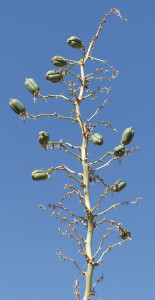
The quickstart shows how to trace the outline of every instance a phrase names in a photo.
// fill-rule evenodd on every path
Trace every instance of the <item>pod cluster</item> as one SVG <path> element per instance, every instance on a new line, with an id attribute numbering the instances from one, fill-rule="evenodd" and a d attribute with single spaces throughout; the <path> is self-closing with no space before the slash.
<path id="1" fill-rule="evenodd" d="M 9 103 L 10 108 L 17 114 L 20 114 L 25 115 L 26 113 L 26 109 L 24 105 L 17 99 L 9 99 L 10 102 Z"/>
<path id="2" fill-rule="evenodd" d="M 120 235 L 119 236 L 124 240 L 125 240 L 131 237 L 131 232 L 126 229 L 120 228 Z"/>
<path id="3" fill-rule="evenodd" d="M 65 58 L 61 56 L 53 56 L 55 57 L 51 58 L 51 62 L 52 62 L 54 66 L 61 67 L 65 67 L 63 66 L 67 65 L 67 62 Z"/>
<path id="4" fill-rule="evenodd" d="M 127 183 L 121 179 L 119 179 L 115 182 L 114 186 L 114 190 L 115 192 L 119 192 L 125 188 Z"/>
<path id="5" fill-rule="evenodd" d="M 62 81 L 63 77 L 62 72 L 61 70 L 56 71 L 58 70 L 51 70 L 47 72 L 45 76 L 45 78 L 53 83 L 57 83 L 61 81 Z"/>
<path id="6" fill-rule="evenodd" d="M 47 180 L 45 179 L 50 178 L 49 174 L 46 172 L 42 170 L 34 170 L 31 175 L 31 176 L 34 181 L 38 181 Z"/>
<path id="7" fill-rule="evenodd" d="M 96 145 L 100 145 L 99 146 L 103 145 L 103 136 L 102 135 L 98 133 L 94 133 L 91 137 L 91 141 Z"/>
<path id="8" fill-rule="evenodd" d="M 47 150 L 47 145 L 49 141 L 49 134 L 47 132 L 41 131 L 39 133 L 39 143 L 41 146 L 42 147 L 46 150 Z"/>
<path id="9" fill-rule="evenodd" d="M 25 83 L 26 88 L 32 93 L 32 94 L 37 96 L 40 90 L 39 86 L 38 85 L 33 78 L 26 78 Z"/>
<path id="10" fill-rule="evenodd" d="M 82 48 L 83 47 L 83 43 L 82 42 L 79 38 L 75 36 L 71 36 L 71 37 L 67 39 L 67 44 L 73 48 L 78 49 Z"/>
<path id="11" fill-rule="evenodd" d="M 132 127 L 128 127 L 130 128 L 126 128 L 122 135 L 121 144 L 119 146 L 115 147 L 113 151 L 115 156 L 121 157 L 124 156 L 125 152 L 125 145 L 128 145 L 132 140 L 134 136 L 134 131 Z"/>

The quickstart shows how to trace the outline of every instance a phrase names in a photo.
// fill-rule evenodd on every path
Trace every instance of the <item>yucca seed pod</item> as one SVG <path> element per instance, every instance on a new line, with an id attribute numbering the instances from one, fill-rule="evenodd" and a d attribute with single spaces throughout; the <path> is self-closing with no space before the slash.
<path id="1" fill-rule="evenodd" d="M 25 83 L 26 88 L 33 94 L 38 95 L 39 91 L 40 91 L 39 87 L 33 78 L 26 78 Z"/>
<path id="2" fill-rule="evenodd" d="M 122 137 L 121 144 L 126 145 L 128 145 L 132 140 L 134 136 L 134 131 L 132 127 L 129 127 L 128 129 L 127 127 L 123 133 Z"/>
<path id="3" fill-rule="evenodd" d="M 103 145 L 103 139 L 102 135 L 99 134 L 99 133 L 95 133 L 91 136 L 91 140 L 95 145 L 99 145 L 99 146 Z"/>
<path id="4" fill-rule="evenodd" d="M 64 67 L 67 63 L 66 59 L 64 57 L 60 56 L 54 56 L 51 60 L 53 64 L 54 65 L 58 67 Z"/>
<path id="5" fill-rule="evenodd" d="M 16 114 L 21 115 L 19 114 L 24 115 L 26 114 L 26 109 L 25 107 L 19 100 L 15 99 L 9 99 L 10 102 L 9 103 L 10 108 L 11 108 Z"/>
<path id="6" fill-rule="evenodd" d="M 121 228 L 120 231 L 120 235 L 119 236 L 124 240 L 131 237 L 131 235 L 130 231 L 129 231 L 126 229 Z"/>
<path id="7" fill-rule="evenodd" d="M 114 186 L 114 190 L 115 192 L 119 192 L 125 188 L 126 184 L 126 182 L 120 179 L 119 179 L 115 182 Z"/>
<path id="8" fill-rule="evenodd" d="M 62 81 L 63 77 L 62 72 L 58 70 L 59 71 L 53 70 L 51 70 L 47 72 L 45 76 L 47 80 L 52 81 L 50 82 L 56 83 Z"/>
<path id="9" fill-rule="evenodd" d="M 46 132 L 43 131 L 39 132 L 39 142 L 42 147 L 46 150 L 47 150 L 47 145 L 49 141 L 49 134 Z"/>
<path id="10" fill-rule="evenodd" d="M 34 170 L 31 175 L 32 179 L 36 181 L 47 180 L 45 179 L 50 178 L 50 176 L 45 171 L 41 170 Z"/>
<path id="11" fill-rule="evenodd" d="M 125 152 L 125 148 L 124 145 L 120 145 L 116 147 L 115 147 L 113 151 L 115 156 L 121 157 L 124 156 Z"/>
<path id="12" fill-rule="evenodd" d="M 77 37 L 75 36 L 71 36 L 71 37 L 67 39 L 67 44 L 71 46 L 71 47 L 76 49 L 80 49 L 83 45 L 82 41 Z"/>

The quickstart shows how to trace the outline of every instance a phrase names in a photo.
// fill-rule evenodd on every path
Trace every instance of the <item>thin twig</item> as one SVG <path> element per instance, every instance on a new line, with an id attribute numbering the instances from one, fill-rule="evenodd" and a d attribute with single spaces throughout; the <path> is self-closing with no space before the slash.
<path id="1" fill-rule="evenodd" d="M 59 148 L 62 147 L 66 150 L 64 151 L 67 152 L 76 157 L 77 158 L 79 159 L 77 160 L 81 160 L 81 157 L 78 155 L 67 149 L 64 145 L 64 144 L 61 143 L 63 142 L 55 142 L 51 141 L 48 143 L 47 150 L 48 148 L 53 149 L 54 147 L 53 148 L 54 145 L 58 145 Z M 51 145 L 53 146 L 52 147 L 49 146 Z"/>
<path id="2" fill-rule="evenodd" d="M 80 296 L 79 287 L 79 281 L 77 280 L 76 279 L 74 287 L 75 291 L 74 293 L 76 298 L 79 300 L 81 300 Z"/>
<path id="3" fill-rule="evenodd" d="M 102 162 L 103 159 L 112 154 L 114 153 L 112 152 L 107 152 L 106 154 L 96 161 L 94 162 L 89 163 L 88 166 L 90 167 L 95 164 L 101 162 Z"/>
<path id="4" fill-rule="evenodd" d="M 96 264 L 97 265 L 101 264 L 103 262 L 102 259 L 105 254 L 110 251 L 111 251 L 112 248 L 118 245 L 122 246 L 124 242 L 128 241 L 131 239 L 129 238 L 127 239 L 126 239 L 122 241 L 115 244 L 111 245 L 104 251 L 99 259 Z"/>
<path id="5" fill-rule="evenodd" d="M 102 105 L 98 107 L 98 108 L 92 116 L 88 119 L 87 118 L 87 123 L 89 123 L 92 119 L 93 118 L 97 115 L 100 109 L 103 109 L 104 105 L 110 101 L 109 99 L 106 99 Z"/>
<path id="6" fill-rule="evenodd" d="M 72 212 L 68 209 L 65 207 L 61 205 L 57 205 L 53 204 L 54 205 L 48 204 L 48 206 L 46 207 L 42 206 L 44 205 L 39 205 L 40 208 L 44 210 L 46 210 L 50 208 L 52 208 L 52 210 L 53 210 L 57 209 L 55 208 L 63 210 L 67 212 L 71 215 L 72 218 L 75 217 L 79 218 L 81 222 L 81 220 L 82 220 L 86 221 L 87 220 L 83 217 L 76 214 Z"/>
<path id="7" fill-rule="evenodd" d="M 89 46 L 88 50 L 86 54 L 85 59 L 84 61 L 86 62 L 88 58 L 90 55 L 90 54 L 94 47 L 94 43 L 99 36 L 99 34 L 102 29 L 102 25 L 107 22 L 106 21 L 106 20 L 108 16 L 110 16 L 111 13 L 114 13 L 118 15 L 121 19 L 122 20 L 127 20 L 125 19 L 121 16 L 121 15 L 119 10 L 115 8 L 112 9 L 106 14 L 105 15 L 102 21 L 101 21 L 98 29 L 95 36 L 92 39 L 92 41 Z"/>
<path id="8" fill-rule="evenodd" d="M 108 228 L 105 235 L 103 236 L 102 237 L 100 244 L 97 251 L 96 252 L 93 257 L 94 260 L 97 255 L 102 249 L 103 241 L 107 238 L 109 233 L 112 229 L 113 228 Z"/>
<path id="9" fill-rule="evenodd" d="M 66 101 L 72 102 L 74 101 L 66 97 L 62 94 L 58 95 L 49 95 L 51 94 L 45 95 L 41 95 L 40 93 L 37 95 L 45 100 L 48 98 L 52 98 L 50 99 L 56 98 L 54 99 L 62 98 Z"/>
<path id="10" fill-rule="evenodd" d="M 79 266 L 76 262 L 74 258 L 73 259 L 66 256 L 62 255 L 62 253 L 60 253 L 56 248 L 56 253 L 59 257 L 60 259 L 63 258 L 65 260 L 69 260 L 75 264 L 76 268 L 78 268 L 82 275 L 85 276 L 86 274 Z"/>
<path id="11" fill-rule="evenodd" d="M 35 116 L 32 114 L 26 113 L 26 116 L 29 118 L 38 119 L 36 118 L 43 117 L 51 117 L 55 116 L 59 118 L 57 119 L 67 119 L 72 121 L 73 122 L 77 122 L 77 119 L 71 117 L 67 117 L 63 116 L 60 115 L 55 112 L 56 113 L 50 114 L 46 114 L 40 113 L 40 114 Z"/>
<path id="12" fill-rule="evenodd" d="M 82 185 L 83 183 L 84 182 L 80 180 L 73 175 L 72 174 L 72 173 L 75 174 L 79 175 L 81 178 L 81 174 L 78 173 L 69 169 L 69 168 L 64 165 L 60 165 L 62 166 L 54 167 L 56 168 L 52 167 L 50 169 L 46 170 L 46 171 L 49 175 L 50 173 L 55 171 L 56 170 L 62 170 L 66 171 L 69 175 L 69 177 L 71 177 L 75 179 L 77 181 Z"/>
<path id="13" fill-rule="evenodd" d="M 118 159 L 117 157 L 114 157 L 105 164 L 93 170 L 95 171 L 99 170 L 105 167 L 109 167 L 110 163 L 115 160 L 119 160 Z"/>
<path id="14" fill-rule="evenodd" d="M 116 206 L 125 205 L 134 204 L 138 204 L 139 200 L 143 198 L 139 197 L 137 198 L 136 199 L 136 200 L 131 202 L 127 201 L 118 203 L 115 203 L 109 207 L 109 208 L 104 211 L 100 213 L 95 214 L 94 217 L 96 218 L 97 217 L 105 214 L 112 209 L 118 207 Z"/>
<path id="15" fill-rule="evenodd" d="M 106 197 L 108 192 L 109 188 L 106 188 L 105 193 L 101 195 L 101 196 L 95 207 L 92 209 L 92 213 L 93 212 L 97 209 L 99 209 L 99 205 L 100 205 L 102 199 Z"/>

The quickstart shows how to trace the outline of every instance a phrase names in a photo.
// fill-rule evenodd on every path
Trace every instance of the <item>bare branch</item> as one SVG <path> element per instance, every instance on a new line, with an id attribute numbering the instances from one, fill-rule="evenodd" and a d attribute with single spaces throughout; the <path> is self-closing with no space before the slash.
<path id="1" fill-rule="evenodd" d="M 73 259 L 66 256 L 62 255 L 62 253 L 57 250 L 56 249 L 56 253 L 59 257 L 59 259 L 63 258 L 64 262 L 66 260 L 68 260 L 74 263 L 76 267 L 77 269 L 78 267 L 78 269 L 84 277 L 86 274 L 79 266 L 76 262 L 74 258 Z"/>
<path id="2" fill-rule="evenodd" d="M 112 231 L 112 228 L 108 228 L 105 235 L 103 236 L 102 237 L 100 244 L 97 251 L 96 252 L 93 257 L 94 260 L 95 258 L 100 251 L 102 250 L 102 246 L 103 242 L 108 236 L 109 232 Z"/>
<path id="3" fill-rule="evenodd" d="M 124 243 L 125 242 L 131 240 L 129 237 L 128 239 L 126 239 L 122 241 L 115 244 L 111 245 L 104 251 L 99 259 L 96 264 L 97 265 L 101 264 L 103 262 L 102 259 L 105 254 L 110 251 L 111 251 L 112 248 L 118 245 L 122 246 Z"/>
<path id="4" fill-rule="evenodd" d="M 136 147 L 131 148 L 133 149 L 127 150 L 126 149 L 125 153 L 126 158 L 128 156 L 130 152 L 135 152 L 136 150 L 140 150 L 140 147 L 138 146 Z"/>
<path id="5" fill-rule="evenodd" d="M 89 56 L 89 59 L 99 61 L 103 64 L 106 64 L 112 71 L 112 73 L 111 78 L 114 79 L 117 77 L 118 77 L 119 71 L 120 70 L 117 70 L 112 66 L 105 60 L 100 59 L 92 57 L 93 56 Z"/>
<path id="6" fill-rule="evenodd" d="M 104 218 L 100 221 L 95 223 L 96 227 L 98 225 L 104 224 L 102 223 L 107 222 L 111 223 L 111 227 L 114 223 L 119 229 L 121 224 L 122 223 L 119 223 L 115 221 L 111 220 L 107 220 Z"/>
<path id="7" fill-rule="evenodd" d="M 89 123 L 92 119 L 93 118 L 97 115 L 100 109 L 103 109 L 104 105 L 110 101 L 109 99 L 106 99 L 102 105 L 98 107 L 98 108 L 92 116 L 88 119 L 87 118 L 87 123 Z"/>
<path id="8" fill-rule="evenodd" d="M 123 18 L 121 15 L 119 10 L 115 8 L 112 9 L 108 12 L 100 23 L 100 24 L 95 36 L 92 38 L 92 42 L 90 44 L 84 60 L 84 62 L 86 62 L 92 51 L 94 47 L 94 43 L 99 36 L 99 34 L 102 29 L 102 25 L 107 22 L 106 21 L 106 20 L 108 16 L 110 16 L 111 13 L 115 13 L 116 14 L 120 17 L 122 21 L 125 20 L 125 21 L 127 20 Z"/>
<path id="9" fill-rule="evenodd" d="M 92 91 L 91 90 L 87 88 L 87 93 L 89 93 L 85 96 L 84 96 L 82 100 L 86 100 L 90 97 L 92 97 L 92 101 L 94 99 L 96 99 L 97 95 L 96 96 L 97 92 L 104 93 L 104 91 L 108 94 L 111 89 L 111 87 L 106 87 L 100 88 L 98 85 L 98 88 L 96 90 Z"/>
<path id="10" fill-rule="evenodd" d="M 98 80 L 102 81 L 102 80 L 106 79 L 110 81 L 112 81 L 110 80 L 114 78 L 113 75 L 111 76 L 97 77 L 93 77 L 93 76 L 88 78 L 88 80 Z"/>
<path id="11" fill-rule="evenodd" d="M 86 79 L 89 79 L 89 76 L 91 76 L 100 72 L 100 73 L 104 72 L 104 73 L 109 71 L 104 68 L 102 68 L 98 69 L 98 68 L 93 72 L 91 73 L 86 75 Z"/>
<path id="12" fill-rule="evenodd" d="M 52 204 L 54 205 L 48 204 L 48 206 L 46 207 L 42 206 L 44 205 L 39 205 L 39 206 L 42 210 L 46 210 L 50 208 L 51 208 L 53 212 L 55 209 L 59 209 L 63 210 L 71 215 L 72 218 L 75 217 L 79 218 L 79 222 L 81 222 L 83 220 L 85 222 L 86 222 L 86 218 L 83 217 L 76 214 L 72 212 L 67 208 L 61 205 L 60 201 L 59 204 L 60 205 Z"/>
<path id="13" fill-rule="evenodd" d="M 92 213 L 93 212 L 97 209 L 99 209 L 99 206 L 103 198 L 105 198 L 107 195 L 109 188 L 106 188 L 105 193 L 101 195 L 101 196 L 95 207 L 92 209 Z"/>
<path id="14" fill-rule="evenodd" d="M 105 167 L 109 167 L 110 163 L 115 160 L 118 160 L 118 157 L 114 157 L 105 164 L 93 170 L 95 171 L 99 170 Z"/>
<path id="15" fill-rule="evenodd" d="M 72 185 L 70 185 L 66 184 L 64 189 L 71 189 L 72 190 L 79 196 L 80 200 L 83 199 L 85 199 L 84 196 L 82 196 L 81 192 L 78 190 Z"/>
<path id="16" fill-rule="evenodd" d="M 130 204 L 138 204 L 139 200 L 143 198 L 139 197 L 137 198 L 136 199 L 136 200 L 131 202 L 125 201 L 126 202 L 115 203 L 107 209 L 104 211 L 100 213 L 95 214 L 94 217 L 96 218 L 97 217 L 105 214 L 112 209 L 117 207 L 118 206 L 123 205 L 127 205 L 128 206 Z"/>
<path id="17" fill-rule="evenodd" d="M 64 144 L 64 145 L 68 145 L 69 146 L 73 149 L 79 149 L 77 150 L 81 151 L 81 146 L 74 146 L 67 142 L 65 143 Z"/>
<path id="18" fill-rule="evenodd" d="M 80 176 L 81 178 L 81 174 L 71 170 L 67 167 L 64 165 L 59 166 L 54 168 L 54 167 L 49 168 L 51 169 L 45 170 L 49 175 L 52 171 L 53 172 L 56 170 L 62 170 L 66 171 L 69 175 L 69 177 L 71 177 L 77 181 L 82 185 L 83 185 L 83 181 L 80 180 L 73 175 L 71 174 L 76 174 Z"/>
<path id="19" fill-rule="evenodd" d="M 40 93 L 37 95 L 45 100 L 47 100 L 47 98 L 52 98 L 50 99 L 56 98 L 54 99 L 62 98 L 66 101 L 72 102 L 74 101 L 66 97 L 62 94 L 56 95 L 49 95 L 51 94 L 45 95 L 41 95 Z"/>
<path id="20" fill-rule="evenodd" d="M 114 128 L 112 126 L 109 122 L 101 121 L 93 125 L 90 125 L 91 128 L 95 128 L 99 125 L 101 124 L 107 127 L 108 128 L 109 127 L 115 131 L 117 132 L 118 131 Z"/>
<path id="21" fill-rule="evenodd" d="M 102 281 L 103 281 L 104 278 L 103 273 L 99 278 L 99 280 L 98 278 L 94 284 L 92 284 L 93 288 L 95 288 L 96 284 L 97 284 Z"/>
<path id="22" fill-rule="evenodd" d="M 113 152 L 107 152 L 105 155 L 96 161 L 94 162 L 88 163 L 89 168 L 90 167 L 95 164 L 101 162 L 102 162 L 102 160 L 108 156 L 113 154 Z"/>
<path id="23" fill-rule="evenodd" d="M 40 114 L 35 116 L 32 114 L 26 113 L 26 116 L 29 118 L 38 119 L 36 118 L 43 117 L 51 117 L 55 116 L 59 118 L 57 119 L 61 119 L 70 120 L 73 122 L 77 122 L 77 119 L 71 117 L 67 117 L 63 116 L 60 115 L 55 112 L 56 113 L 50 114 L 46 114 L 40 113 Z"/>
<path id="24" fill-rule="evenodd" d="M 65 235 L 69 238 L 71 238 L 75 240 L 77 242 L 81 249 L 81 252 L 85 257 L 87 261 L 86 253 L 84 249 L 84 246 L 82 246 L 78 238 L 77 238 L 73 235 L 71 233 L 63 232 L 60 227 L 59 230 L 61 234 L 61 235 Z"/>
<path id="25" fill-rule="evenodd" d="M 49 148 L 50 149 L 54 149 L 54 145 L 58 145 L 58 149 L 59 148 L 63 147 L 65 150 L 65 152 L 67 152 L 72 155 L 76 157 L 77 158 L 79 159 L 77 160 L 81 160 L 81 157 L 78 155 L 67 149 L 61 141 L 63 140 L 59 141 L 61 142 L 55 142 L 51 141 L 48 143 L 47 150 Z"/>
<path id="26" fill-rule="evenodd" d="M 81 194 L 79 190 L 78 190 L 72 185 L 65 185 L 65 188 L 73 189 L 76 194 L 79 195 L 80 200 L 79 203 L 83 205 L 85 209 L 85 211 L 89 213 L 89 209 L 88 208 L 85 204 L 83 200 L 84 199 L 85 199 Z"/>
<path id="27" fill-rule="evenodd" d="M 76 279 L 74 287 L 75 291 L 74 293 L 76 298 L 79 300 L 81 300 L 80 296 L 79 287 L 79 281 L 77 280 Z"/>

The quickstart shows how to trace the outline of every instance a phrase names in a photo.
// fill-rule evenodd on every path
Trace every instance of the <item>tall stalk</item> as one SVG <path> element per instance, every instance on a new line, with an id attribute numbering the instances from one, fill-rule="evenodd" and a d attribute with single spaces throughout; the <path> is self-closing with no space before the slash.
<path id="1" fill-rule="evenodd" d="M 82 131 L 83 139 L 81 149 L 81 155 L 83 170 L 83 179 L 84 189 L 85 205 L 87 209 L 87 229 L 86 248 L 86 252 L 88 259 L 87 265 L 86 280 L 85 292 L 83 300 L 85 300 L 89 299 L 89 295 L 91 291 L 92 281 L 93 268 L 92 261 L 92 247 L 93 227 L 93 220 L 91 212 L 90 200 L 89 189 L 89 173 L 87 161 L 88 155 L 87 149 L 88 139 L 88 133 L 86 128 L 83 122 L 82 121 L 80 110 L 80 102 L 82 99 L 84 93 L 85 85 L 84 64 L 83 62 L 81 65 L 81 86 L 79 96 L 79 102 L 77 99 L 76 105 L 76 109 L 77 119 Z"/>

